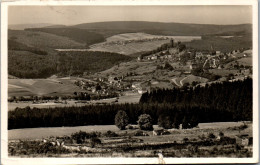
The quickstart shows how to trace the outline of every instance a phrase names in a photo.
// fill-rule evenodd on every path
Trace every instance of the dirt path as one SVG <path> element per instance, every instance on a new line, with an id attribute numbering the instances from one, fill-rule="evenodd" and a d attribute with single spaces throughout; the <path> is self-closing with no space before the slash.
<path id="1" fill-rule="evenodd" d="M 182 85 L 178 84 L 176 81 L 177 78 L 172 78 L 174 79 L 171 79 L 174 83 L 175 84 L 179 87 L 182 87 Z"/>
<path id="2" fill-rule="evenodd" d="M 179 85 L 178 82 L 176 80 L 177 78 L 170 79 L 179 87 L 182 87 L 183 85 L 183 81 L 187 78 L 191 76 L 190 74 L 189 76 L 185 77 L 184 78 L 180 80 Z"/>
<path id="3" fill-rule="evenodd" d="M 183 86 L 183 81 L 187 78 L 191 76 L 192 75 L 190 75 L 186 77 L 181 80 L 180 81 L 181 86 Z"/>

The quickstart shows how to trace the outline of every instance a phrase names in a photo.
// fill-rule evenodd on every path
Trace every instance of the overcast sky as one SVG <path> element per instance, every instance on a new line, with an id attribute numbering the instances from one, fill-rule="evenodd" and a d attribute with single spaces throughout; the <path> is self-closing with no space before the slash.
<path id="1" fill-rule="evenodd" d="M 174 22 L 187 23 L 210 24 L 237 24 L 252 23 L 252 10 L 251 6 L 9 6 L 9 24 L 30 24 L 45 23 L 69 25 L 84 23 L 96 22 L 115 21 L 139 21 L 162 22 Z"/>

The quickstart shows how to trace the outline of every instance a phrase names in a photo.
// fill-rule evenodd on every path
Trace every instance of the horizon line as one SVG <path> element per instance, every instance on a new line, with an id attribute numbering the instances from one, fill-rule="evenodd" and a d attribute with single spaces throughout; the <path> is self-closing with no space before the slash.
<path id="1" fill-rule="evenodd" d="M 8 26 L 15 25 L 26 25 L 43 24 L 60 25 L 68 26 L 72 26 L 84 24 L 101 23 L 118 22 L 139 22 L 156 23 L 162 23 L 169 24 L 173 23 L 180 24 L 185 24 L 202 25 L 217 25 L 221 26 L 238 25 L 247 25 L 245 24 L 253 25 L 253 23 L 247 23 L 231 24 L 218 24 L 202 23 L 194 23 L 190 22 L 192 23 L 182 22 L 168 22 L 152 21 L 99 21 L 97 22 L 87 22 L 83 23 L 85 22 L 74 24 L 63 24 L 47 23 L 30 23 L 14 24 L 8 24 Z"/>

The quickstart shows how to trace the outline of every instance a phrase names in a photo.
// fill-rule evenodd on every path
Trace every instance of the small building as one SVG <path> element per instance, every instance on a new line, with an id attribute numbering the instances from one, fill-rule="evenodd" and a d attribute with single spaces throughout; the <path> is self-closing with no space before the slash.
<path id="1" fill-rule="evenodd" d="M 140 56 L 136 59 L 139 61 L 141 61 L 143 58 L 144 57 Z"/>
<path id="2" fill-rule="evenodd" d="M 220 55 L 221 53 L 221 51 L 216 51 L 216 55 Z"/>
<path id="3" fill-rule="evenodd" d="M 159 58 L 156 56 L 152 56 L 151 59 L 153 60 L 157 60 Z"/>
<path id="4" fill-rule="evenodd" d="M 191 70 L 199 68 L 197 67 L 199 66 L 195 63 L 192 63 L 190 66 L 190 68 Z"/>

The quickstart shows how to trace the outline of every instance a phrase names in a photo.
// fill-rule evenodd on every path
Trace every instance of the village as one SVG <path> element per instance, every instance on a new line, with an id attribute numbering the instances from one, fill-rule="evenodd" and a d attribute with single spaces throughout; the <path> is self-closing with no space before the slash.
<path id="1" fill-rule="evenodd" d="M 78 90 L 72 91 L 67 94 L 59 96 L 58 95 L 48 96 L 43 95 L 33 96 L 29 96 L 9 97 L 8 102 L 27 101 L 33 101 L 33 104 L 48 104 L 49 100 L 54 100 L 54 104 L 59 106 L 59 104 L 70 104 L 71 100 L 74 100 L 73 104 L 76 103 L 88 103 L 89 100 L 93 103 L 123 103 L 119 98 L 128 98 L 127 101 L 133 96 L 135 97 L 134 102 L 137 102 L 143 93 L 158 89 L 167 89 L 187 87 L 204 86 L 216 82 L 242 80 L 245 78 L 252 76 L 252 63 L 249 62 L 252 60 L 252 50 L 234 50 L 231 52 L 225 53 L 218 50 L 215 50 L 213 46 L 207 50 L 200 51 L 189 48 L 179 41 L 175 42 L 173 39 L 165 38 L 161 38 L 169 40 L 168 44 L 165 44 L 153 51 L 139 55 L 139 56 L 131 61 L 125 63 L 121 63 L 107 70 L 93 74 L 80 77 L 73 77 L 63 78 L 51 79 L 59 85 L 63 85 L 67 83 L 73 83 L 72 85 L 77 86 Z M 108 99 L 110 101 L 103 101 Z"/>
<path id="2" fill-rule="evenodd" d="M 97 95 L 111 97 L 117 97 L 125 95 L 127 93 L 136 93 L 141 94 L 159 87 L 154 84 L 160 84 L 160 76 L 151 78 L 148 75 L 153 73 L 161 69 L 166 74 L 164 79 L 169 80 L 173 78 L 184 77 L 192 75 L 203 77 L 199 79 L 207 78 L 209 83 L 212 81 L 233 81 L 237 79 L 243 79 L 252 75 L 252 65 L 246 63 L 243 65 L 240 61 L 248 58 L 252 59 L 252 54 L 251 50 L 236 50 L 226 53 L 216 50 L 212 46 L 209 50 L 203 51 L 197 51 L 193 49 L 185 48 L 185 45 L 179 42 L 175 42 L 171 38 L 169 46 L 166 50 L 159 51 L 156 53 L 152 53 L 148 55 L 141 55 L 137 57 L 137 59 L 127 63 L 128 67 L 133 64 L 137 65 L 136 70 L 145 65 L 153 67 L 153 70 L 149 73 L 142 74 L 134 70 L 129 69 L 122 64 L 115 66 L 113 71 L 109 72 L 104 72 L 107 74 L 98 73 L 76 81 L 75 84 L 92 95 Z M 201 76 L 201 72 L 217 75 L 215 80 L 211 80 L 210 78 Z M 194 83 L 189 83 L 190 86 L 195 85 L 205 85 L 205 82 L 198 82 Z M 167 83 L 173 84 L 173 87 L 179 87 L 184 86 L 170 81 Z M 171 74 L 168 78 L 166 73 L 173 73 L 173 77 Z M 127 72 L 120 72 L 120 70 L 127 70 Z"/>

